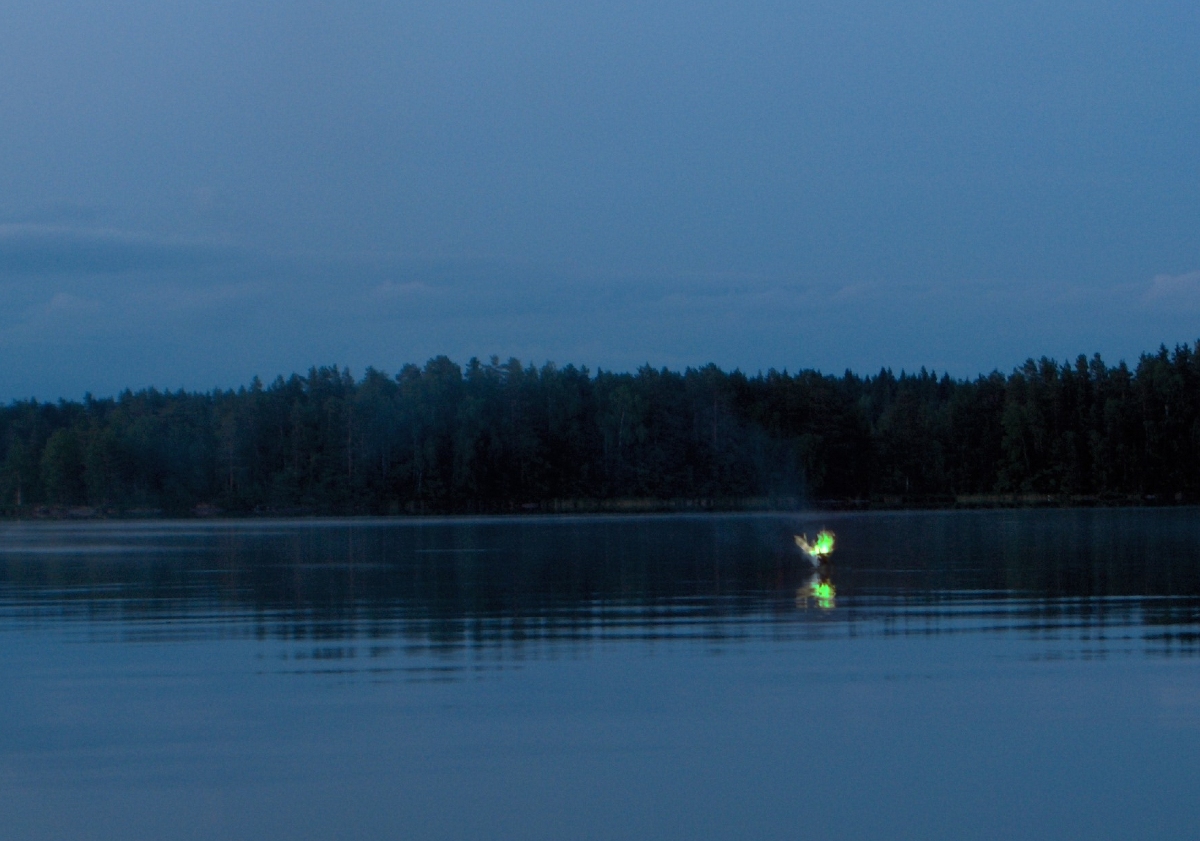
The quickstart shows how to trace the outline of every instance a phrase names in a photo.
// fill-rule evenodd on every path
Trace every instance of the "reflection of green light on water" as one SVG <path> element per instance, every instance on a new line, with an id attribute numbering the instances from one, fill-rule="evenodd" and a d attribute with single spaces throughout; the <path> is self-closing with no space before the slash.
<path id="1" fill-rule="evenodd" d="M 834 548 L 834 537 L 833 533 L 823 529 L 817 536 L 813 546 L 815 554 L 824 556 L 832 553 Z"/>
<path id="2" fill-rule="evenodd" d="M 818 607 L 825 609 L 829 609 L 833 608 L 836 591 L 832 583 L 825 581 L 811 583 L 810 590 L 812 597 L 816 600 Z"/>

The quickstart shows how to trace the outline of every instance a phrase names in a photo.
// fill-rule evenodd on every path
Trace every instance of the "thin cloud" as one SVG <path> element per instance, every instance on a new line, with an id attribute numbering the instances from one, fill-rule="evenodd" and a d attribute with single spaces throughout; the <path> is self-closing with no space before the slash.
<path id="1" fill-rule="evenodd" d="M 233 256 L 234 250 L 224 245 L 194 241 L 173 240 L 108 228 L 91 228 L 37 224 L 0 224 L 0 275 L 82 275 L 193 268 L 223 261 Z"/>
<path id="2" fill-rule="evenodd" d="M 380 299 L 408 299 L 417 295 L 425 295 L 435 291 L 429 284 L 419 281 L 400 282 L 392 281 L 386 281 L 375 287 L 374 294 Z"/>
<path id="3" fill-rule="evenodd" d="M 52 313 L 58 313 L 93 312 L 99 308 L 99 303 L 65 292 L 60 292 L 55 294 L 45 306 L 45 310 Z"/>
<path id="4" fill-rule="evenodd" d="M 1154 277 L 1144 298 L 1145 302 L 1152 305 L 1193 310 L 1200 308 L 1200 270 L 1175 275 L 1161 274 Z"/>

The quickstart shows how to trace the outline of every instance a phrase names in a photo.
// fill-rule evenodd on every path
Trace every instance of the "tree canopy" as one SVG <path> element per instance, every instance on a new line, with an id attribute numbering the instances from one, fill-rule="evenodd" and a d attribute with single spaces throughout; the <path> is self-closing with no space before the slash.
<path id="1" fill-rule="evenodd" d="M 359 380 L 336 365 L 237 389 L 202 392 L 127 391 L 114 398 L 50 403 L 20 400 L 0 409 L 0 509 L 11 516 L 88 507 L 99 513 L 413 513 L 588 509 L 623 500 L 689 500 L 718 507 L 772 499 L 801 504 L 976 504 L 1041 496 L 1060 501 L 1194 500 L 1200 497 L 1200 347 L 1199 343 L 1143 355 L 1134 368 L 1081 356 L 1072 364 L 1032 359 L 1012 372 L 961 380 L 929 372 L 828 375 L 812 370 L 747 374 L 710 365 L 678 372 L 646 366 L 631 373 L 472 359 L 463 367 L 442 356 L 392 375 L 369 368 Z"/>

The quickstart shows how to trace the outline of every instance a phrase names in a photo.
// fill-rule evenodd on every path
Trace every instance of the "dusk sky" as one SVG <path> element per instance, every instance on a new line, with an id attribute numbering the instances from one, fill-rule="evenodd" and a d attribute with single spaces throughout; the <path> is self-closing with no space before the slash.
<path id="1" fill-rule="evenodd" d="M 958 376 L 1011 369 L 1029 357 L 1102 353 L 1109 362 L 1200 337 L 1200 8 L 1192 3 L 1074 2 L 645 2 L 178 2 L 47 0 L 0 5 L 0 350 L 0 400 L 111 395 L 126 387 L 212 389 L 333 363 L 390 370 L 443 353 L 629 370 L 641 365 L 876 371 L 924 366 Z"/>

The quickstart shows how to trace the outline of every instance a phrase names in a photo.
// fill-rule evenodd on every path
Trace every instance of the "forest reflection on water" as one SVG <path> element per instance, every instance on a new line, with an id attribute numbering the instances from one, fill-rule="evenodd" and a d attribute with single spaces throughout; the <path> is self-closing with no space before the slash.
<path id="1" fill-rule="evenodd" d="M 603 641 L 693 641 L 716 650 L 745 641 L 997 632 L 1053 641 L 1060 651 L 1088 656 L 1131 650 L 1156 655 L 1195 654 L 1200 648 L 1200 518 L 1194 508 L 890 514 L 707 516 L 410 520 L 11 524 L 0 529 L 0 629 L 51 628 L 90 639 L 152 641 L 249 638 L 286 641 L 296 669 L 376 668 L 393 656 L 503 660 L 566 652 Z M 838 535 L 838 553 L 816 578 L 793 544 L 793 532 L 827 523 Z"/>

